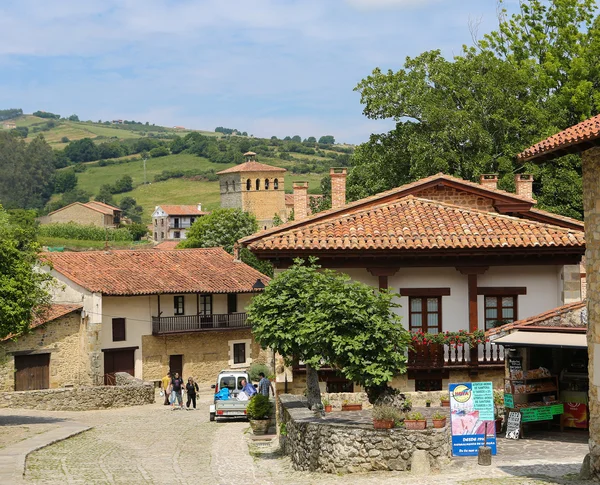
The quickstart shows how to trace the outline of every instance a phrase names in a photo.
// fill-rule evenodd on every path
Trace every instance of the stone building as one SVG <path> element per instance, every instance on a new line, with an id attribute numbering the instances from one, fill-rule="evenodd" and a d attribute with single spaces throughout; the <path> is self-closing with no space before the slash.
<path id="1" fill-rule="evenodd" d="M 241 240 L 258 258 L 272 262 L 278 271 L 288 266 L 297 257 L 318 256 L 320 265 L 346 273 L 353 279 L 381 289 L 393 288 L 399 295 L 397 312 L 408 330 L 430 332 L 487 330 L 501 322 L 507 323 L 532 316 L 581 299 L 581 274 L 579 267 L 585 248 L 583 222 L 536 209 L 531 190 L 532 177 L 518 176 L 516 180 L 517 194 L 497 189 L 497 175 L 485 174 L 479 184 L 442 174 L 438 174 L 352 203 L 345 204 L 345 170 L 338 170 L 332 180 L 332 209 L 252 235 Z M 397 378 L 393 384 L 406 391 L 443 389 L 451 382 L 466 380 L 494 380 L 499 386 L 504 372 L 503 348 L 487 343 L 471 350 L 437 345 L 416 346 L 409 354 L 408 373 Z M 347 392 L 353 385 L 336 377 L 334 373 L 321 372 L 321 377 L 330 392 Z M 288 376 L 288 383 L 303 379 L 303 368 L 299 364 Z"/>
<path id="2" fill-rule="evenodd" d="M 585 255 L 586 263 L 586 284 L 588 319 L 589 400 L 590 464 L 592 472 L 596 477 L 600 477 L 600 181 L 600 114 L 571 127 L 536 144 L 516 156 L 521 162 L 532 161 L 539 163 L 550 161 L 566 154 L 575 153 L 582 153 L 583 189 L 585 231 L 587 246 Z"/>
<path id="3" fill-rule="evenodd" d="M 267 354 L 254 342 L 245 311 L 253 295 L 268 283 L 269 278 L 230 255 L 221 248 L 175 250 L 103 251 L 49 253 L 44 256 L 53 266 L 47 269 L 59 283 L 54 290 L 53 300 L 58 303 L 82 305 L 86 321 L 86 363 L 94 369 L 94 384 L 114 384 L 115 372 L 125 372 L 145 380 L 160 380 L 169 369 L 194 378 L 201 383 L 211 383 L 219 370 L 226 368 L 246 368 L 253 362 L 267 362 Z"/>
<path id="4" fill-rule="evenodd" d="M 152 227 L 153 241 L 160 242 L 167 240 L 175 240 L 186 239 L 186 233 L 195 221 L 202 216 L 209 214 L 209 212 L 203 211 L 200 202 L 196 205 L 166 205 L 156 206 L 152 216 L 153 222 Z"/>
<path id="5" fill-rule="evenodd" d="M 272 227 L 274 215 L 278 215 L 282 220 L 286 220 L 286 212 L 284 182 L 285 169 L 256 162 L 254 152 L 248 152 L 244 154 L 246 162 L 222 171 L 218 172 L 220 185 L 221 208 L 239 208 L 254 215 L 257 219 L 260 228 L 264 229 Z"/>
<path id="6" fill-rule="evenodd" d="M 118 207 L 113 206 L 96 201 L 91 201 L 86 203 L 76 202 L 51 212 L 46 216 L 40 218 L 41 224 L 62 223 L 66 223 L 73 222 L 85 225 L 93 225 L 104 228 L 114 228 L 118 226 L 121 220 L 122 212 Z"/>
<path id="7" fill-rule="evenodd" d="M 9 336 L 0 342 L 0 391 L 14 391 L 55 388 L 69 386 L 89 385 L 93 383 L 91 363 L 87 357 L 88 344 L 87 335 L 87 322 L 82 317 L 82 304 L 54 304 L 31 324 L 31 332 L 25 335 Z"/>

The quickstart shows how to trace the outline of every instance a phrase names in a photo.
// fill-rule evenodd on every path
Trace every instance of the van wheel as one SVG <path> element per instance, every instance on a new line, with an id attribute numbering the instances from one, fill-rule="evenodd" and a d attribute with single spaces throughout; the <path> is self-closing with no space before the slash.
<path id="1" fill-rule="evenodd" d="M 210 421 L 215 421 L 215 413 L 210 413 Z"/>

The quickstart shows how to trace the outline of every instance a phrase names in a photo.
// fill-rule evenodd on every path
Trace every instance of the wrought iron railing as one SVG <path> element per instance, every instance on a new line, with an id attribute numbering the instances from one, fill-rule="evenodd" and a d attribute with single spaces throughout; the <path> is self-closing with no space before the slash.
<path id="1" fill-rule="evenodd" d="M 247 322 L 246 313 L 238 313 L 202 315 L 189 315 L 166 317 L 152 317 L 152 333 L 155 335 L 174 333 L 196 332 L 219 329 L 238 328 L 243 328 L 251 326 Z"/>

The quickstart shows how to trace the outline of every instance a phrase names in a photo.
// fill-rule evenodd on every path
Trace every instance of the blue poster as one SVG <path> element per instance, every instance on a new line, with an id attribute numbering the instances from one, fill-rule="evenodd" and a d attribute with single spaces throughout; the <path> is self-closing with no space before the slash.
<path id="1" fill-rule="evenodd" d="M 491 382 L 475 382 L 471 383 L 449 384 L 451 416 L 452 446 L 452 456 L 477 456 L 479 447 L 483 446 L 487 427 L 487 436 L 486 445 L 492 449 L 492 454 L 496 456 L 496 440 L 494 414 L 493 387 Z"/>

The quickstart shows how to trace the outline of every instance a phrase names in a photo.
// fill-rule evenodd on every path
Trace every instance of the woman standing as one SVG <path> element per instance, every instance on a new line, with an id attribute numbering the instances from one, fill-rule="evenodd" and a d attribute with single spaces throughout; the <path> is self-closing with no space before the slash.
<path id="1" fill-rule="evenodd" d="M 193 378 L 189 376 L 186 386 L 186 390 L 188 398 L 187 399 L 187 407 L 189 410 L 190 402 L 193 402 L 193 408 L 196 409 L 196 395 L 199 390 L 198 384 L 194 382 Z"/>

